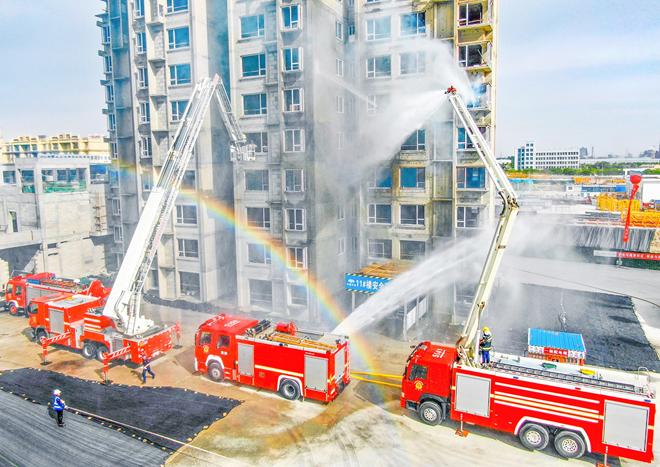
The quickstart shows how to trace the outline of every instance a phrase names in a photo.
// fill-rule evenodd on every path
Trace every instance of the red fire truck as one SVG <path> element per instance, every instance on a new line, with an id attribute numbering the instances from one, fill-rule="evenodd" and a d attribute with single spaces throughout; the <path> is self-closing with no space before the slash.
<path id="1" fill-rule="evenodd" d="M 58 278 L 55 274 L 48 272 L 31 274 L 27 273 L 15 275 L 9 280 L 5 287 L 4 300 L 4 310 L 15 316 L 25 312 L 34 298 L 60 291 L 75 293 L 100 297 L 104 297 L 108 295 L 109 289 L 105 288 L 98 279 L 77 281 L 72 279 Z"/>
<path id="2" fill-rule="evenodd" d="M 141 363 L 141 353 L 154 357 L 171 349 L 180 332 L 179 325 L 154 328 L 149 334 L 129 337 L 118 331 L 115 321 L 101 313 L 106 297 L 96 297 L 89 295 L 59 292 L 33 299 L 29 311 L 29 323 L 36 341 L 41 343 L 45 352 L 48 345 L 57 344 L 81 351 L 84 357 L 90 359 L 95 358 L 107 364 L 109 359 L 120 359 L 137 364 Z"/>
<path id="3" fill-rule="evenodd" d="M 206 373 L 214 381 L 229 380 L 279 392 L 286 399 L 295 400 L 301 397 L 329 402 L 335 399 L 350 381 L 348 339 L 343 336 L 298 330 L 293 323 L 280 323 L 273 325 L 269 321 L 245 318 L 220 314 L 204 322 L 197 331 L 195 344 L 195 370 Z"/>
<path id="4" fill-rule="evenodd" d="M 423 422 L 434 425 L 448 417 L 457 421 L 486 427 L 517 435 L 523 445 L 530 449 L 544 449 L 551 441 L 559 455 L 568 458 L 577 458 L 588 452 L 623 457 L 646 462 L 653 461 L 653 441 L 655 410 L 655 396 L 648 376 L 569 364 L 544 362 L 537 359 L 499 354 L 491 354 L 491 365 L 476 367 L 461 364 L 455 347 L 422 342 L 414 350 L 408 359 L 402 385 L 401 406 L 416 411 Z"/>

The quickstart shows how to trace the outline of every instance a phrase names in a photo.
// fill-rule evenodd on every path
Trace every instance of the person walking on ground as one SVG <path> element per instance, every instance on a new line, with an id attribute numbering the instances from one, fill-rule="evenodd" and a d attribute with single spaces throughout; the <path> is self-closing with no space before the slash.
<path id="1" fill-rule="evenodd" d="M 484 327 L 482 331 L 482 336 L 479 342 L 479 348 L 481 355 L 481 364 L 490 364 L 490 353 L 492 349 L 492 336 L 489 327 Z"/>
<path id="2" fill-rule="evenodd" d="M 66 407 L 65 402 L 61 397 L 61 391 L 58 389 L 54 389 L 51 400 L 51 406 L 56 416 L 56 420 L 59 427 L 64 427 L 63 416 L 63 412 Z"/>
<path id="3" fill-rule="evenodd" d="M 151 360 L 144 351 L 141 354 L 143 368 L 142 371 L 142 380 L 144 385 L 146 382 L 146 378 L 147 372 L 150 376 L 151 374 L 152 379 L 155 379 L 155 375 L 153 371 L 150 366 Z"/>

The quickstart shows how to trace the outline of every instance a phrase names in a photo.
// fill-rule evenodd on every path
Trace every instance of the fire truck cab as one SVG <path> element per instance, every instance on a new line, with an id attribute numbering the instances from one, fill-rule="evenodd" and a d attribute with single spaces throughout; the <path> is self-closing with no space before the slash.
<path id="1" fill-rule="evenodd" d="M 461 365 L 456 347 L 436 344 L 427 341 L 417 345 L 408 359 L 402 383 L 401 407 L 416 411 L 422 421 L 430 425 L 435 425 L 448 418 L 464 423 L 477 425 L 517 435 L 524 446 L 530 449 L 541 450 L 551 443 L 560 455 L 567 458 L 577 458 L 588 452 L 621 457 L 647 462 L 653 462 L 653 440 L 656 405 L 655 396 L 648 375 L 562 363 L 553 363 L 532 358 L 493 353 L 490 364 L 485 366 Z"/>
<path id="2" fill-rule="evenodd" d="M 333 401 L 350 381 L 348 339 L 343 336 L 298 330 L 293 323 L 281 323 L 274 325 L 267 321 L 220 314 L 204 322 L 199 328 L 195 337 L 195 371 L 206 372 L 213 381 L 229 380 L 279 392 L 285 399 L 296 400 L 302 397 L 328 402 Z"/>
<path id="3" fill-rule="evenodd" d="M 5 286 L 3 304 L 4 310 L 15 316 L 21 314 L 25 314 L 33 299 L 56 292 L 66 292 L 75 293 L 100 297 L 105 297 L 109 292 L 97 278 L 90 281 L 61 278 L 50 272 L 43 272 L 32 274 L 24 273 L 13 276 Z"/>

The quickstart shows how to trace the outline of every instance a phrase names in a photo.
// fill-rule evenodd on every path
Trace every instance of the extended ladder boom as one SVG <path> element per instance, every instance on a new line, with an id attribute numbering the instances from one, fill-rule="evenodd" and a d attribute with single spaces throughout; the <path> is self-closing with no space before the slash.
<path id="1" fill-rule="evenodd" d="M 488 143 L 483 136 L 465 104 L 454 87 L 450 87 L 446 93 L 452 106 L 486 168 L 487 172 L 503 202 L 503 209 L 500 215 L 495 234 L 490 246 L 478 284 L 475 296 L 467 319 L 457 344 L 460 356 L 463 362 L 467 364 L 475 364 L 474 359 L 477 341 L 480 319 L 490 297 L 495 279 L 518 212 L 518 203 L 516 193 L 502 168 L 497 161 Z"/>
<path id="2" fill-rule="evenodd" d="M 204 120 L 214 94 L 218 100 L 223 120 L 227 128 L 232 146 L 239 146 L 231 151 L 250 159 L 252 146 L 246 144 L 246 140 L 231 112 L 229 101 L 219 76 L 215 75 L 213 79 L 205 78 L 196 85 L 175 135 L 173 142 L 162 167 L 156 185 L 152 189 L 143 210 L 113 285 L 112 290 L 104 307 L 103 314 L 116 320 L 118 327 L 127 335 L 138 335 L 153 327 L 153 322 L 142 317 L 139 312 L 142 290 L 165 227 L 170 217 L 176 199 L 178 195 L 182 179 L 191 157 Z"/>

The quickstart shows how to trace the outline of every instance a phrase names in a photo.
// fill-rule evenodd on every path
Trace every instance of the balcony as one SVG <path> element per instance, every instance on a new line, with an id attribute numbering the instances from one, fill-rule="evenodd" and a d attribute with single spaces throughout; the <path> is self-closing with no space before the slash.
<path id="1" fill-rule="evenodd" d="M 158 3 L 158 0 L 150 0 L 149 5 L 148 11 L 148 15 L 146 19 L 147 26 L 154 27 L 162 27 L 164 23 L 165 13 L 164 6 Z"/>
<path id="2" fill-rule="evenodd" d="M 474 112 L 487 112 L 491 110 L 491 90 L 490 85 L 482 84 L 474 87 L 474 98 L 466 103 L 468 109 Z"/>
<path id="3" fill-rule="evenodd" d="M 461 67 L 468 71 L 481 72 L 487 73 L 492 71 L 492 48 L 490 42 L 479 42 L 481 43 L 464 44 L 458 45 L 458 62 Z"/>
<path id="4" fill-rule="evenodd" d="M 493 23 L 492 13 L 493 9 L 492 0 L 485 1 L 481 0 L 473 1 L 467 1 L 459 5 L 458 14 L 457 26 L 459 30 L 482 29 L 486 32 L 492 31 Z"/>

